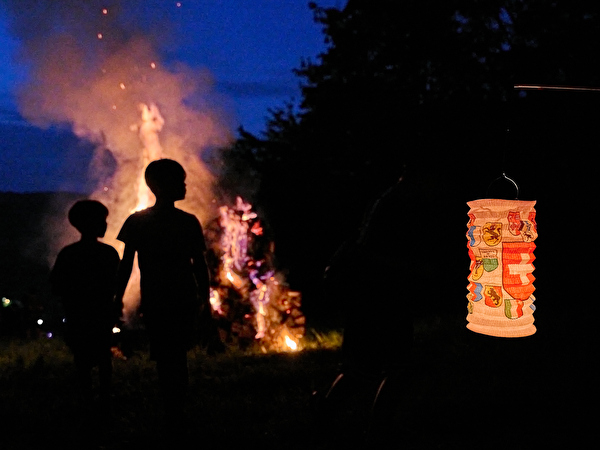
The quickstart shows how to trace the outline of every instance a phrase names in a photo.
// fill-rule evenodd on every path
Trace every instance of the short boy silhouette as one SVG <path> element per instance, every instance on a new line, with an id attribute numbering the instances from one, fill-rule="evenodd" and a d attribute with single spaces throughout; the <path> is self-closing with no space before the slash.
<path id="1" fill-rule="evenodd" d="M 165 404 L 165 411 L 168 425 L 179 426 L 183 417 L 184 398 L 188 382 L 187 353 L 194 343 L 193 334 L 201 311 L 210 314 L 208 269 L 205 260 L 206 247 L 201 224 L 195 216 L 174 207 L 175 201 L 184 199 L 186 193 L 185 172 L 181 164 L 169 159 L 162 159 L 151 162 L 146 168 L 145 175 L 146 182 L 156 198 L 155 205 L 128 217 L 116 238 L 125 243 L 124 255 L 118 278 L 117 301 L 121 301 L 130 276 L 136 251 L 140 272 L 141 301 L 140 309 L 150 341 L 150 358 L 156 361 L 160 387 Z"/>
<path id="2" fill-rule="evenodd" d="M 100 398 L 104 407 L 108 401 L 112 372 L 112 356 L 111 351 L 112 329 L 118 317 L 113 302 L 116 283 L 116 277 L 120 259 L 117 251 L 111 246 L 97 241 L 106 234 L 108 210 L 101 202 L 90 200 L 83 200 L 75 203 L 68 213 L 69 222 L 82 234 L 80 240 L 63 248 L 59 253 L 50 275 L 51 291 L 60 297 L 66 313 L 66 341 L 73 353 L 81 390 L 85 400 L 90 400 L 92 395 L 92 368 L 98 366 L 100 389 Z"/>

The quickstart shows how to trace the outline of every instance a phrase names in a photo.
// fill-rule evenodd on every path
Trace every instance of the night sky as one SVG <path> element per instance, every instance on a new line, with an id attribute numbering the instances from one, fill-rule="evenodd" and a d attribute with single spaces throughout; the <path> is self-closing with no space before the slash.
<path id="1" fill-rule="evenodd" d="M 85 7 L 92 10 L 79 14 L 81 3 L 71 0 L 49 1 L 24 1 L 40 8 L 49 7 L 41 23 L 27 22 L 28 4 L 10 0 L 0 6 L 0 191 L 28 192 L 61 190 L 72 191 L 86 190 L 84 180 L 71 169 L 73 161 L 84 162 L 92 156 L 94 146 L 79 139 L 71 133 L 71 125 L 50 120 L 34 125 L 24 118 L 15 93 L 29 81 L 31 63 L 20 58 L 30 36 L 40 34 L 43 40 L 44 26 L 48 24 L 48 32 L 70 27 L 80 33 L 96 33 L 97 24 L 85 17 L 102 20 L 102 8 L 106 6 L 107 16 L 119 24 L 100 29 L 106 42 L 110 39 L 112 31 L 118 29 L 122 41 L 134 34 L 149 36 L 162 64 L 171 70 L 183 66 L 202 71 L 210 80 L 210 86 L 202 91 L 206 101 L 219 109 L 224 125 L 235 135 L 239 126 L 257 135 L 263 130 L 269 108 L 283 107 L 288 100 L 298 104 L 300 98 L 299 79 L 291 71 L 299 66 L 302 58 L 316 59 L 326 48 L 320 26 L 314 22 L 307 0 L 279 1 L 275 0 L 167 1 L 90 1 Z M 325 0 L 317 2 L 320 6 L 344 7 L 344 0 Z M 97 48 L 90 48 L 90 60 L 94 59 Z M 61 23 L 65 18 L 81 24 Z"/>

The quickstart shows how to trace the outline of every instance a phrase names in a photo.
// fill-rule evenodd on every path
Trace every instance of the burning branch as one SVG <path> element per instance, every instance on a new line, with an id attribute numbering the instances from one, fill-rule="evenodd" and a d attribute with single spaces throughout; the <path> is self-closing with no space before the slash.
<path id="1" fill-rule="evenodd" d="M 304 334 L 305 317 L 301 311 L 301 296 L 299 292 L 291 291 L 275 268 L 273 262 L 273 244 L 265 239 L 257 214 L 251 210 L 252 206 L 237 196 L 235 207 L 221 206 L 218 224 L 220 237 L 216 240 L 213 250 L 218 257 L 219 265 L 215 276 L 216 282 L 211 291 L 211 303 L 215 314 L 219 317 L 225 341 L 237 340 L 240 346 L 257 341 L 264 351 L 293 351 L 299 349 L 299 342 Z"/>

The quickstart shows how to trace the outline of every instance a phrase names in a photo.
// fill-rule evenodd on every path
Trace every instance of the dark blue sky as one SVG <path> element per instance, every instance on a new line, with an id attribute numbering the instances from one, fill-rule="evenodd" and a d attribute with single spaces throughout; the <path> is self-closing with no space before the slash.
<path id="1" fill-rule="evenodd" d="M 179 2 L 167 0 L 124 1 L 106 0 L 110 14 L 118 14 L 120 32 L 152 35 L 154 44 L 163 64 L 174 67 L 180 64 L 196 69 L 207 69 L 214 80 L 212 101 L 227 112 L 227 123 L 233 134 L 240 125 L 254 134 L 263 130 L 268 109 L 281 106 L 291 100 L 296 103 L 300 98 L 299 79 L 293 75 L 292 69 L 299 67 L 302 57 L 316 61 L 316 56 L 326 48 L 320 26 L 314 22 L 307 0 L 183 0 Z M 19 85 L 28 75 L 28 69 L 14 58 L 25 45 L 29 35 L 43 32 L 43 28 L 17 17 L 24 3 L 10 0 L 0 7 L 0 191 L 17 191 L 80 190 L 85 188 L 85 183 L 73 173 L 73 162 L 77 161 L 83 167 L 91 155 L 91 146 L 81 145 L 67 130 L 37 128 L 21 118 L 14 94 Z M 73 0 L 37 1 L 51 7 L 76 8 L 82 3 Z M 316 2 L 321 6 L 343 7 L 346 0 L 324 0 Z M 64 25 L 56 22 L 50 23 L 54 30 Z M 11 10 L 11 4 L 18 6 Z"/>

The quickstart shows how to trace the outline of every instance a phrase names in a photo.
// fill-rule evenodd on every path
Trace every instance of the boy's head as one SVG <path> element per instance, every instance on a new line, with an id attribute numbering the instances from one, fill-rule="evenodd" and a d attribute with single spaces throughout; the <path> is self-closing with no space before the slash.
<path id="1" fill-rule="evenodd" d="M 83 236 L 98 237 L 103 237 L 106 231 L 107 225 L 106 221 L 109 211 L 102 203 L 94 200 L 82 200 L 75 203 L 68 212 L 68 217 L 69 221 Z"/>
<path id="2" fill-rule="evenodd" d="M 150 163 L 145 170 L 145 179 L 148 186 L 157 198 L 163 198 L 175 201 L 185 199 L 186 190 L 185 181 L 186 173 L 182 166 L 174 160 L 168 159 L 159 159 Z"/>

